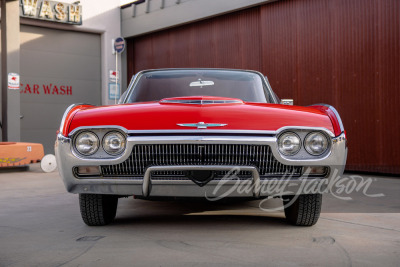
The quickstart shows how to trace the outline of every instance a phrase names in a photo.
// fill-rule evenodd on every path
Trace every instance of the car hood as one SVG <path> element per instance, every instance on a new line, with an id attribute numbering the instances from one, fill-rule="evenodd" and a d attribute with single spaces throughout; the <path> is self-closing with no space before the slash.
<path id="1" fill-rule="evenodd" d="M 218 130 L 262 130 L 275 131 L 282 127 L 289 126 L 322 127 L 334 132 L 332 124 L 328 116 L 323 112 L 311 107 L 290 106 L 277 104 L 251 103 L 247 103 L 240 101 L 207 101 L 203 102 L 199 101 L 189 104 L 188 101 L 182 103 L 168 99 L 168 101 L 152 102 L 96 107 L 87 107 L 76 112 L 69 126 L 68 132 L 82 126 L 121 126 L 131 131 L 138 130 L 182 130 L 197 129 L 197 126 L 183 126 L 179 124 L 195 124 L 199 123 L 214 124 L 223 124 L 226 126 L 210 127 L 207 129 Z M 218 100 L 227 100 L 227 98 L 218 98 Z M 202 99 L 213 100 L 209 98 L 199 98 Z"/>

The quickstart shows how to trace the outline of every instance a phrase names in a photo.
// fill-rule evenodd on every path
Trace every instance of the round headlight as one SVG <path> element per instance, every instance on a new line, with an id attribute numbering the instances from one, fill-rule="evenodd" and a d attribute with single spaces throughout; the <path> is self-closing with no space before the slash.
<path id="1" fill-rule="evenodd" d="M 124 135 L 118 132 L 109 132 L 104 136 L 103 143 L 103 147 L 104 149 L 108 154 L 115 155 L 122 153 L 125 150 L 126 140 Z"/>
<path id="2" fill-rule="evenodd" d="M 311 132 L 306 136 L 304 145 L 306 150 L 309 154 L 317 156 L 323 154 L 328 148 L 328 140 L 324 133 L 318 132 Z"/>
<path id="3" fill-rule="evenodd" d="M 90 132 L 81 132 L 75 139 L 75 147 L 78 152 L 83 155 L 88 156 L 93 154 L 98 150 L 99 146 L 99 140 L 97 136 L 94 133 Z"/>
<path id="4" fill-rule="evenodd" d="M 298 135 L 292 132 L 287 132 L 280 136 L 278 140 L 278 146 L 279 150 L 282 154 L 287 155 L 289 156 L 294 155 L 300 150 L 301 146 L 301 141 Z"/>

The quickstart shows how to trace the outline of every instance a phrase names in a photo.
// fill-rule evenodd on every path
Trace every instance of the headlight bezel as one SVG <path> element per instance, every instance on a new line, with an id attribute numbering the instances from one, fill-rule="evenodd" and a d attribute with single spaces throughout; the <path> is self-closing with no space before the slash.
<path id="1" fill-rule="evenodd" d="M 88 127 L 82 126 L 84 127 L 79 127 L 71 131 L 69 135 L 71 139 L 71 150 L 74 156 L 81 159 L 95 160 L 114 160 L 118 159 L 124 155 L 129 146 L 128 139 L 128 131 L 124 128 L 119 126 L 109 127 L 104 127 L 94 126 Z M 98 138 L 99 142 L 98 141 L 99 146 L 96 152 L 90 155 L 86 155 L 79 152 L 79 151 L 76 147 L 77 142 L 77 137 L 84 132 L 90 132 L 95 134 Z M 103 147 L 103 140 L 106 135 L 111 132 L 117 132 L 123 136 L 125 143 L 124 149 L 120 153 L 115 155 L 107 153 Z"/>
<path id="2" fill-rule="evenodd" d="M 276 151 L 281 158 L 288 160 L 295 160 L 293 161 L 302 160 L 319 160 L 325 158 L 330 155 L 332 149 L 334 134 L 328 130 L 324 128 L 316 127 L 284 127 L 279 130 L 275 140 L 276 142 Z M 305 145 L 305 140 L 308 135 L 317 132 L 323 134 L 327 141 L 328 146 L 325 151 L 318 155 L 311 154 L 306 150 Z M 279 141 L 282 136 L 289 132 L 297 135 L 300 139 L 301 143 L 301 147 L 299 151 L 295 154 L 291 155 L 284 154 L 281 150 L 279 145 Z"/>
<path id="3" fill-rule="evenodd" d="M 127 140 L 126 135 L 116 130 L 111 130 L 104 134 L 104 135 L 102 139 L 101 145 L 104 152 L 108 154 L 108 155 L 115 156 L 121 155 L 126 149 L 127 144 Z M 105 146 L 106 144 L 106 139 L 109 135 L 113 135 L 112 134 L 120 135 L 122 138 L 123 143 L 124 143 L 122 148 L 121 146 L 121 149 L 114 153 L 107 150 Z"/>
<path id="4" fill-rule="evenodd" d="M 280 153 L 285 156 L 294 156 L 297 154 L 298 154 L 302 147 L 302 140 L 298 134 L 293 131 L 285 131 L 278 136 L 277 141 L 277 146 Z M 296 151 L 292 153 L 287 153 L 281 150 L 280 144 L 280 142 L 283 137 L 287 135 L 291 135 L 297 138 L 299 142 L 298 143 L 298 147 Z"/>
<path id="5" fill-rule="evenodd" d="M 100 140 L 98 136 L 95 132 L 88 130 L 83 130 L 85 131 L 81 131 L 75 135 L 73 144 L 74 150 L 82 156 L 88 157 L 93 155 L 97 153 L 101 145 Z M 84 153 L 78 149 L 77 145 L 78 143 L 78 138 L 84 134 L 89 134 L 93 135 L 96 139 L 97 147 L 92 152 L 88 153 Z"/>

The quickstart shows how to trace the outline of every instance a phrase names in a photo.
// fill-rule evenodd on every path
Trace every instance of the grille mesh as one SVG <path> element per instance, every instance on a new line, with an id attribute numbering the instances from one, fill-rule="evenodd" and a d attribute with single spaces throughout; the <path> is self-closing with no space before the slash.
<path id="1" fill-rule="evenodd" d="M 229 144 L 151 144 L 147 145 L 135 145 L 130 156 L 125 162 L 115 165 L 111 165 L 101 166 L 103 177 L 142 177 L 148 167 L 155 166 L 201 165 L 208 165 L 247 166 L 254 166 L 259 170 L 260 176 L 280 176 L 287 175 L 300 176 L 302 167 L 284 165 L 277 161 L 273 155 L 269 146 L 265 145 Z"/>

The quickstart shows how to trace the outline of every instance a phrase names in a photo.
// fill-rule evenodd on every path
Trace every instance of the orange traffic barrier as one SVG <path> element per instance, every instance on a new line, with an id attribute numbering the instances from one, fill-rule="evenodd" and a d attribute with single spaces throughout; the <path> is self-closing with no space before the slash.
<path id="1" fill-rule="evenodd" d="M 40 162 L 44 155 L 44 150 L 42 144 L 34 143 L 10 142 L 0 142 L 0 167 L 9 167 L 26 165 L 32 163 Z"/>

